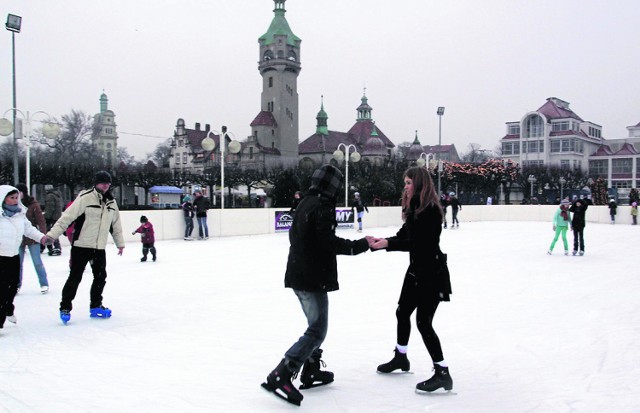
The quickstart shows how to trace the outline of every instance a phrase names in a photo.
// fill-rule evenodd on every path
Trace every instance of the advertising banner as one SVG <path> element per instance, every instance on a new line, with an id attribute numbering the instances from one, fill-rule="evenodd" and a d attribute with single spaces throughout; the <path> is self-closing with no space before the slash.
<path id="1" fill-rule="evenodd" d="M 275 211 L 275 231 L 288 231 L 290 228 L 293 221 L 293 216 L 287 211 Z M 354 224 L 354 214 L 351 209 L 336 209 L 336 220 L 338 224 L 338 228 L 353 228 Z"/>

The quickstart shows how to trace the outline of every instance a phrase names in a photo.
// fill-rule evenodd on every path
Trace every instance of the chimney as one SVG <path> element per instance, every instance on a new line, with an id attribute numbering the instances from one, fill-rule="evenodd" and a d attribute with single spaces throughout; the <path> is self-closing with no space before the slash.
<path id="1" fill-rule="evenodd" d="M 201 127 L 199 122 L 198 121 L 195 125 L 195 129 L 196 131 L 200 131 L 200 129 Z"/>
<path id="2" fill-rule="evenodd" d="M 210 124 L 206 124 L 205 127 L 205 132 L 209 132 L 210 130 Z"/>

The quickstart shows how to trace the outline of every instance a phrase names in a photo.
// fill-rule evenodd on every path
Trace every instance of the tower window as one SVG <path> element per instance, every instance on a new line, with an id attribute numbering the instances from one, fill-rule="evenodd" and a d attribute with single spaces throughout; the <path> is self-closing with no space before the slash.
<path id="1" fill-rule="evenodd" d="M 268 81 L 268 85 L 269 87 L 273 87 L 273 77 L 269 77 Z"/>

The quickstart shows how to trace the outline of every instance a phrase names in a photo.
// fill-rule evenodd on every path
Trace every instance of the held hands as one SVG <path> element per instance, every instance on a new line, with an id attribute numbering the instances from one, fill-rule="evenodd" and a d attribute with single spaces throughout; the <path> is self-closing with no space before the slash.
<path id="1" fill-rule="evenodd" d="M 136 231 L 134 231 L 133 230 L 132 235 L 135 235 L 136 233 Z"/>
<path id="2" fill-rule="evenodd" d="M 45 235 L 41 238 L 40 243 L 40 244 L 45 245 L 53 245 L 53 244 L 55 240 L 52 238 L 48 236 Z"/>
<path id="3" fill-rule="evenodd" d="M 125 247 L 119 247 L 118 250 L 118 255 L 121 256 L 122 256 L 124 248 Z"/>
<path id="4" fill-rule="evenodd" d="M 369 244 L 370 249 L 373 250 L 384 249 L 388 247 L 388 243 L 387 239 L 383 238 L 377 238 L 369 236 L 366 236 L 365 238 Z"/>

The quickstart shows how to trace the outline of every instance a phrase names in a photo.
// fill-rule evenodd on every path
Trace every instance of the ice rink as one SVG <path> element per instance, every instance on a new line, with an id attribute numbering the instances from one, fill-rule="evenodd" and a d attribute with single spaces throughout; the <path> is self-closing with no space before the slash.
<path id="1" fill-rule="evenodd" d="M 550 257 L 546 253 L 554 234 L 550 222 L 462 222 L 459 230 L 443 230 L 441 248 L 448 254 L 453 290 L 452 301 L 441 305 L 434 320 L 454 382 L 454 395 L 416 395 L 415 384 L 431 376 L 431 362 L 417 331 L 414 327 L 408 353 L 412 365 L 409 373 L 384 375 L 376 373 L 376 366 L 391 359 L 395 342 L 395 309 L 409 254 L 380 252 L 338 258 L 340 290 L 330 294 L 330 329 L 323 347 L 327 369 L 335 372 L 335 383 L 305 391 L 301 407 L 292 406 L 260 388 L 260 384 L 307 325 L 294 292 L 282 287 L 288 249 L 288 234 L 219 238 L 190 242 L 179 240 L 157 242 L 158 262 L 140 262 L 141 243 L 128 243 L 121 258 L 112 244 L 107 249 L 108 273 L 104 304 L 113 310 L 112 319 L 89 319 L 88 302 L 92 276 L 88 268 L 75 300 L 70 323 L 65 327 L 58 318 L 59 297 L 67 275 L 69 248 L 59 257 L 43 256 L 51 287 L 49 294 L 41 295 L 30 257 L 25 257 L 23 289 L 15 299 L 17 324 L 6 323 L 0 334 L 0 412 L 288 412 L 526 412 L 640 412 L 640 277 L 636 263 L 640 226 L 587 224 L 585 257 L 563 256 L 561 240 Z M 364 235 L 393 236 L 398 227 L 365 228 Z M 353 229 L 339 229 L 339 237 L 359 238 Z"/>

